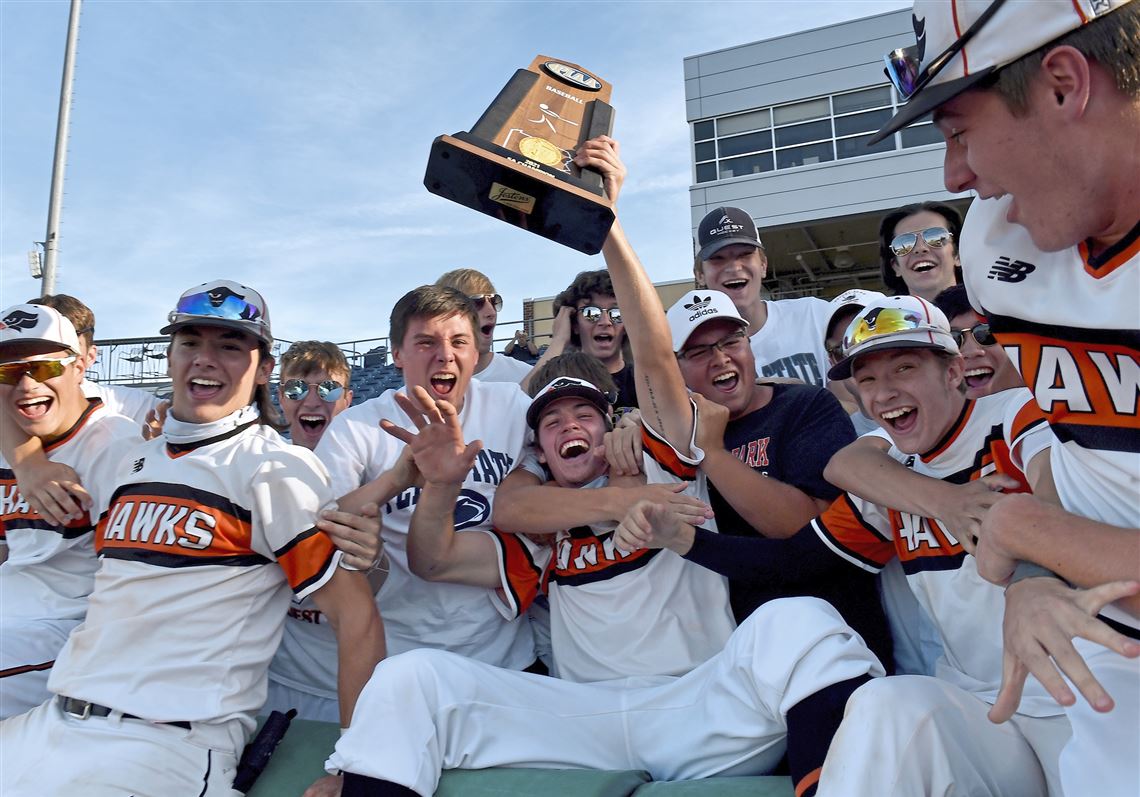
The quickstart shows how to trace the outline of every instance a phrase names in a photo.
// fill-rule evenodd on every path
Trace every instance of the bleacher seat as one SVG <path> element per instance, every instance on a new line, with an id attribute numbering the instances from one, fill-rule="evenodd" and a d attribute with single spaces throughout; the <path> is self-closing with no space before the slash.
<path id="1" fill-rule="evenodd" d="M 550 795 L 557 797 L 793 797 L 794 791 L 788 776 L 726 777 L 674 782 L 651 782 L 647 773 L 639 771 L 559 770 L 493 768 L 481 770 L 452 770 L 444 772 L 435 797 L 517 797 L 521 795 Z M 339 729 L 336 724 L 297 719 L 293 721 L 285 737 L 271 759 L 266 769 L 246 797 L 299 797 L 312 782 L 324 775 L 323 764 L 339 736 Z"/>

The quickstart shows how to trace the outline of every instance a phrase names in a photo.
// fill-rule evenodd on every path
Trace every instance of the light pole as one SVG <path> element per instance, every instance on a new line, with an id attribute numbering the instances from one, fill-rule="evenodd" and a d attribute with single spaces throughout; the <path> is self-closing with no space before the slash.
<path id="1" fill-rule="evenodd" d="M 44 245 L 44 260 L 42 268 L 42 295 L 55 294 L 55 281 L 60 213 L 66 164 L 75 51 L 77 42 L 81 0 L 71 0 L 69 21 L 60 97 L 46 234 Z"/>

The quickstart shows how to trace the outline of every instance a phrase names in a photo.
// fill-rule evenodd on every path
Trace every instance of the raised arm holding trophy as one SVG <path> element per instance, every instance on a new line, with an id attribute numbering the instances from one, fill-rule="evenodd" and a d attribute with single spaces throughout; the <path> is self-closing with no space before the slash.
<path id="1" fill-rule="evenodd" d="M 574 64 L 539 55 L 528 68 L 518 70 L 469 132 L 438 136 L 433 143 L 424 182 L 429 191 L 588 254 L 598 253 L 614 219 L 612 204 L 603 189 L 601 176 L 591 170 L 578 168 L 571 159 L 581 142 L 612 132 L 613 108 L 609 104 L 611 85 Z"/>

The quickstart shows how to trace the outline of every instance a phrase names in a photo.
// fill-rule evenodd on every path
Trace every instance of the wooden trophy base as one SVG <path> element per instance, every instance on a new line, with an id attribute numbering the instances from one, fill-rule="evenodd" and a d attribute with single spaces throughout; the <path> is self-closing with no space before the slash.
<path id="1" fill-rule="evenodd" d="M 453 136 L 444 135 L 436 138 L 432 146 L 424 183 L 430 192 L 590 255 L 599 253 L 615 217 L 612 205 L 596 182 L 559 171 L 461 131 Z"/>

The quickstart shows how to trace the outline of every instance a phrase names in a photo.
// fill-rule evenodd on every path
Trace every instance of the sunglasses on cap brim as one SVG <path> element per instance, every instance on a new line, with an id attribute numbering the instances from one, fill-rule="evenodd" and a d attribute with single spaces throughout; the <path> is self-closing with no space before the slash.
<path id="1" fill-rule="evenodd" d="M 262 311 L 260 307 L 232 293 L 222 298 L 211 296 L 209 291 L 183 296 L 171 314 L 171 322 L 180 315 L 219 318 L 219 319 L 262 323 Z"/>
<path id="2" fill-rule="evenodd" d="M 943 331 L 932 325 L 920 314 L 913 310 L 895 307 L 887 307 L 877 309 L 853 322 L 846 332 L 843 342 L 843 351 L 849 353 L 855 348 L 872 340 L 904 332 L 918 331 L 935 332 Z"/>
<path id="3" fill-rule="evenodd" d="M 969 42 L 1004 4 L 1007 0 L 994 0 L 970 27 L 945 50 L 931 61 L 925 69 L 922 68 L 917 45 L 893 50 L 884 56 L 885 67 L 884 72 L 897 91 L 901 100 L 905 102 L 924 89 Z"/>
<path id="4" fill-rule="evenodd" d="M 17 385 L 26 374 L 37 382 L 42 383 L 49 379 L 61 376 L 69 365 L 77 360 L 77 356 L 70 356 L 59 359 L 47 359 L 12 362 L 0 364 L 0 384 L 7 385 Z"/>
<path id="5" fill-rule="evenodd" d="M 319 383 L 308 383 L 298 379 L 291 379 L 284 382 L 281 387 L 282 396 L 293 401 L 301 401 L 307 396 L 311 387 L 315 387 L 319 398 L 327 403 L 334 403 L 344 396 L 345 387 L 336 380 L 325 380 Z"/>

